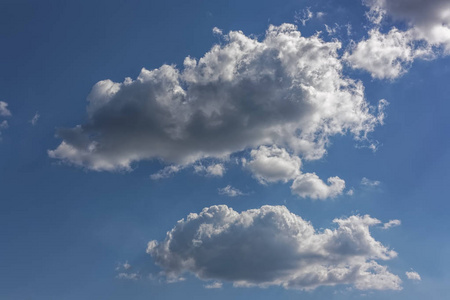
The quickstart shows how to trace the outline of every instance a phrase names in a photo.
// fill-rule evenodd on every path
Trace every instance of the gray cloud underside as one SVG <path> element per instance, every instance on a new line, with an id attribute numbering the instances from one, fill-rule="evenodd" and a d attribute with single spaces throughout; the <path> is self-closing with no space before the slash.
<path id="1" fill-rule="evenodd" d="M 164 271 L 167 277 L 173 279 L 186 272 L 190 272 L 204 280 L 230 281 L 237 286 L 267 286 L 276 285 L 294 289 L 311 289 L 325 285 L 349 284 L 360 290 L 373 289 L 401 289 L 401 281 L 399 277 L 389 272 L 386 267 L 378 264 L 375 260 L 386 260 L 396 257 L 397 253 L 385 247 L 371 236 L 369 227 L 382 223 L 378 220 L 367 216 L 352 216 L 346 219 L 335 219 L 337 229 L 327 229 L 322 232 L 317 232 L 310 223 L 290 212 L 283 206 L 265 206 L 239 213 L 224 205 L 206 208 L 199 214 L 192 213 L 185 219 L 179 221 L 162 242 L 149 241 L 147 251 Z"/>
<path id="2" fill-rule="evenodd" d="M 356 139 L 364 139 L 382 119 L 382 114 L 376 116 L 364 98 L 364 88 L 362 84 L 342 75 L 342 65 L 337 51 L 341 46 L 339 42 L 325 42 L 317 36 L 303 37 L 294 25 L 284 24 L 278 27 L 270 26 L 263 41 L 259 41 L 236 31 L 224 36 L 225 45 L 216 45 L 198 61 L 189 57 L 185 59 L 183 71 L 168 65 L 152 70 L 143 69 L 136 80 L 127 79 L 122 83 L 116 83 L 109 80 L 99 81 L 88 96 L 88 121 L 84 124 L 68 129 L 59 130 L 58 135 L 63 141 L 56 149 L 48 151 L 50 156 L 68 163 L 99 171 L 106 170 L 129 169 L 132 162 L 147 159 L 159 158 L 168 163 L 189 164 L 204 158 L 224 158 L 234 152 L 263 145 L 279 145 L 306 159 L 318 159 L 324 155 L 329 136 L 351 132 Z"/>

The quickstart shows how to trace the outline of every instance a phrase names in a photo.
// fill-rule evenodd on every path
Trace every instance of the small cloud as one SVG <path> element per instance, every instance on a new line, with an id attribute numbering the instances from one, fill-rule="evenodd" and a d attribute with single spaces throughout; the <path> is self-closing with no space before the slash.
<path id="1" fill-rule="evenodd" d="M 245 195 L 244 193 L 237 189 L 232 187 L 231 185 L 227 185 L 227 186 L 223 188 L 219 188 L 218 191 L 220 195 L 225 195 L 231 197 L 233 197 Z"/>
<path id="2" fill-rule="evenodd" d="M 213 283 L 205 285 L 203 286 L 207 289 L 218 289 L 222 288 L 223 284 L 220 282 L 213 282 Z"/>
<path id="3" fill-rule="evenodd" d="M 314 16 L 314 15 L 313 11 L 312 13 L 309 7 L 306 8 L 299 12 L 296 11 L 294 17 L 295 24 L 296 23 L 300 23 L 304 26 L 305 26 L 307 21 L 311 20 Z"/>
<path id="4" fill-rule="evenodd" d="M 370 187 L 375 187 L 380 185 L 382 183 L 379 181 L 375 180 L 371 180 L 365 177 L 363 177 L 361 181 L 361 185 L 367 186 Z"/>
<path id="5" fill-rule="evenodd" d="M 201 165 L 195 165 L 194 168 L 194 172 L 198 174 L 200 174 L 211 177 L 222 177 L 226 171 L 226 170 L 223 164 L 213 164 L 206 167 L 200 164 Z"/>
<path id="6" fill-rule="evenodd" d="M 3 117 L 10 116 L 12 115 L 10 111 L 9 111 L 7 107 L 8 105 L 9 104 L 3 101 L 0 101 L 0 116 L 5 116 Z"/>
<path id="7" fill-rule="evenodd" d="M 392 220 L 391 220 L 383 225 L 383 229 L 388 229 L 392 227 L 395 227 L 401 225 L 401 221 L 396 219 Z"/>
<path id="8" fill-rule="evenodd" d="M 222 36 L 223 34 L 223 33 L 222 29 L 217 28 L 219 27 L 215 27 L 212 29 L 213 33 L 213 34 Z"/>
<path id="9" fill-rule="evenodd" d="M 353 188 L 351 189 L 350 189 L 345 193 L 349 196 L 353 196 L 354 195 L 354 191 Z"/>
<path id="10" fill-rule="evenodd" d="M 3 129 L 7 129 L 9 126 L 8 122 L 5 120 L 1 122 L 0 125 L 0 141 L 2 140 L 2 136 L 1 138 L 2 133 L 1 130 Z"/>
<path id="11" fill-rule="evenodd" d="M 418 273 L 414 271 L 409 271 L 411 272 L 405 272 L 406 275 L 409 280 L 421 281 L 421 277 Z"/>
<path id="12" fill-rule="evenodd" d="M 0 125 L 0 129 L 7 129 L 9 126 L 8 122 L 5 120 L 1 122 Z"/>
<path id="13" fill-rule="evenodd" d="M 40 114 L 37 112 L 36 112 L 32 119 L 31 118 L 30 123 L 34 126 L 36 125 L 40 117 Z"/>
<path id="14" fill-rule="evenodd" d="M 140 279 L 140 275 L 137 273 L 119 273 L 116 277 L 116 278 L 121 279 L 132 280 L 136 280 Z"/>
<path id="15" fill-rule="evenodd" d="M 153 180 L 156 180 L 168 178 L 172 176 L 173 174 L 177 173 L 183 169 L 184 169 L 184 166 L 173 165 L 169 165 L 171 166 L 168 166 L 151 175 L 150 174 L 150 178 Z"/>

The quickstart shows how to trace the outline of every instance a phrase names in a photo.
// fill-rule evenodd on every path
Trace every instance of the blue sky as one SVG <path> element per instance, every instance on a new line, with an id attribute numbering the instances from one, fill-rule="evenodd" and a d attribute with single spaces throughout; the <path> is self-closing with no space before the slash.
<path id="1" fill-rule="evenodd" d="M 449 292 L 448 190 L 450 158 L 449 122 L 450 7 L 447 1 L 286 1 L 282 3 L 274 1 L 100 1 L 86 2 L 18 0 L 0 3 L 0 192 L 0 299 L 175 299 L 188 296 L 203 299 L 357 299 L 363 296 L 368 299 L 444 299 Z"/>

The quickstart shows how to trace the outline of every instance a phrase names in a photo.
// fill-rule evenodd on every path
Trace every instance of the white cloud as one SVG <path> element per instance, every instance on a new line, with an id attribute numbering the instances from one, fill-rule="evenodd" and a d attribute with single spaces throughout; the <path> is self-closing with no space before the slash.
<path id="1" fill-rule="evenodd" d="M 197 165 L 194 165 L 194 172 L 198 174 L 200 174 L 211 177 L 222 177 L 226 171 L 226 170 L 223 164 L 212 164 L 206 167 L 201 164 Z"/>
<path id="2" fill-rule="evenodd" d="M 421 281 L 421 277 L 418 273 L 414 271 L 410 271 L 405 273 L 408 279 L 411 280 Z"/>
<path id="3" fill-rule="evenodd" d="M 361 185 L 367 186 L 370 187 L 375 187 L 380 185 L 382 183 L 379 181 L 375 180 L 371 180 L 365 177 L 363 177 L 361 181 Z"/>
<path id="4" fill-rule="evenodd" d="M 363 69 L 371 73 L 372 77 L 380 79 L 394 79 L 405 73 L 413 61 L 419 57 L 426 57 L 431 55 L 431 49 L 426 47 L 418 47 L 415 43 L 410 31 L 403 31 L 393 28 L 386 34 L 381 33 L 378 28 L 370 30 L 368 39 L 363 40 L 353 45 L 352 49 L 344 54 L 343 59 L 349 63 L 354 68 L 359 69 Z"/>
<path id="5" fill-rule="evenodd" d="M 8 107 L 8 103 L 4 102 L 5 101 L 0 101 L 0 116 L 11 116 L 11 112 L 9 111 L 7 107 Z"/>
<path id="6" fill-rule="evenodd" d="M 446 0 L 430 0 L 426 1 L 418 0 L 363 0 L 364 5 L 369 6 L 368 19 L 376 25 L 369 33 L 369 38 L 359 42 L 348 52 L 344 55 L 344 59 L 354 68 L 367 70 L 375 78 L 395 79 L 405 73 L 413 61 L 418 58 L 429 59 L 436 57 L 439 52 L 436 48 L 443 48 L 446 55 L 450 54 L 450 2 Z M 380 28 L 386 19 L 406 22 L 408 28 L 402 32 L 394 27 L 386 34 L 380 32 Z"/>
<path id="7" fill-rule="evenodd" d="M 292 193 L 304 198 L 307 197 L 314 199 L 320 199 L 333 198 L 341 194 L 345 187 L 345 181 L 338 177 L 337 176 L 328 178 L 328 184 L 324 183 L 315 173 L 305 173 L 298 176 L 294 181 L 291 187 Z"/>
<path id="8" fill-rule="evenodd" d="M 262 146 L 257 149 L 251 151 L 251 160 L 247 162 L 247 160 L 243 159 L 243 165 L 252 172 L 254 177 L 262 184 L 277 182 L 286 182 L 294 180 L 291 187 L 292 193 L 304 198 L 309 197 L 313 199 L 321 199 L 332 198 L 342 194 L 346 182 L 338 177 L 332 177 L 328 179 L 329 185 L 325 184 L 315 173 L 302 173 L 301 170 L 302 163 L 300 158 L 294 155 L 290 155 L 287 151 L 274 145 L 275 146 Z"/>
<path id="9" fill-rule="evenodd" d="M 36 125 L 40 117 L 40 114 L 37 112 L 36 112 L 32 119 L 31 118 L 30 123 L 34 126 Z"/>
<path id="10" fill-rule="evenodd" d="M 434 46 L 443 46 L 447 54 L 450 54 L 450 2 L 447 0 L 426 0 L 428 1 L 416 0 L 363 0 L 363 3 L 369 7 L 373 14 L 377 15 L 380 21 L 387 16 L 395 20 L 403 21 L 408 24 L 413 35 L 416 40 L 422 39 Z"/>
<path id="11" fill-rule="evenodd" d="M 285 149 L 281 148 L 281 149 L 274 145 L 270 147 L 262 146 L 250 152 L 251 158 L 249 162 L 243 159 L 243 165 L 250 170 L 258 181 L 263 184 L 270 182 L 287 182 L 295 178 L 300 175 L 301 159 L 297 156 L 291 156 Z"/>
<path id="12" fill-rule="evenodd" d="M 314 14 L 310 9 L 308 6 L 307 8 L 302 10 L 303 11 L 296 11 L 294 17 L 295 23 L 300 23 L 304 26 L 305 26 L 307 21 L 311 20 L 314 16 Z"/>
<path id="13" fill-rule="evenodd" d="M 227 185 L 227 186 L 223 188 L 219 188 L 218 191 L 220 195 L 225 195 L 231 197 L 233 197 L 245 195 L 244 193 L 239 190 L 235 188 L 230 185 Z"/>
<path id="14" fill-rule="evenodd" d="M 392 220 L 391 220 L 383 225 L 383 229 L 388 229 L 392 227 L 395 227 L 401 225 L 401 221 L 396 219 Z"/>
<path id="15" fill-rule="evenodd" d="M 360 290 L 373 289 L 401 289 L 401 281 L 399 277 L 389 272 L 386 267 L 378 264 L 375 260 L 387 260 L 396 257 L 397 253 L 387 248 L 373 238 L 369 230 L 370 226 L 380 224 L 380 221 L 369 216 L 354 216 L 344 219 L 335 219 L 337 229 L 327 229 L 322 232 L 316 231 L 312 225 L 283 206 L 265 206 L 239 213 L 224 205 L 205 208 L 200 214 L 192 213 L 185 219 L 179 221 L 162 242 L 152 241 L 148 243 L 147 251 L 162 269 L 168 278 L 176 278 L 187 271 L 204 280 L 215 280 L 232 282 L 236 286 L 256 286 L 265 287 L 273 285 L 289 288 L 309 290 L 326 285 L 349 284 Z"/>
<path id="16" fill-rule="evenodd" d="M 352 188 L 353 189 L 350 189 L 345 193 L 349 196 L 353 196 L 354 194 L 354 189 Z"/>
<path id="17" fill-rule="evenodd" d="M 222 288 L 223 284 L 220 282 L 213 282 L 213 283 L 205 285 L 204 287 L 207 289 L 218 289 Z"/>
<path id="18" fill-rule="evenodd" d="M 177 173 L 185 168 L 184 166 L 172 165 L 168 166 L 166 166 L 166 167 L 151 175 L 150 174 L 150 178 L 153 180 L 156 180 L 168 178 Z"/>
<path id="19" fill-rule="evenodd" d="M 214 34 L 222 36 L 223 34 L 222 30 L 216 27 L 215 26 L 212 30 Z"/>
<path id="20" fill-rule="evenodd" d="M 143 69 L 136 80 L 127 79 L 122 83 L 116 83 L 109 80 L 99 81 L 88 96 L 87 122 L 71 129 L 58 130 L 58 134 L 63 140 L 57 148 L 49 151 L 50 157 L 75 165 L 98 171 L 124 169 L 129 171 L 131 162 L 156 158 L 179 165 L 188 165 L 205 158 L 224 158 L 235 152 L 264 145 L 276 144 L 305 159 L 318 159 L 325 155 L 329 137 L 338 134 L 351 133 L 356 140 L 364 140 L 379 122 L 364 97 L 363 84 L 342 75 L 342 64 L 337 52 L 341 45 L 338 41 L 325 42 L 319 36 L 303 37 L 293 24 L 284 24 L 280 26 L 270 26 L 262 40 L 251 38 L 238 31 L 233 31 L 226 35 L 226 42 L 222 45 L 216 45 L 199 60 L 186 57 L 183 71 L 168 65 L 152 70 Z"/>

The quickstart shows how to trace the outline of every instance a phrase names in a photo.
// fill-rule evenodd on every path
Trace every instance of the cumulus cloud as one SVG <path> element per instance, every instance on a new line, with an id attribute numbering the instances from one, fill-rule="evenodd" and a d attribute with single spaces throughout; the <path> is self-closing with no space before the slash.
<path id="1" fill-rule="evenodd" d="M 297 177 L 294 181 L 291 187 L 292 193 L 304 198 L 307 197 L 314 199 L 320 199 L 333 198 L 341 194 L 345 187 L 345 181 L 338 177 L 337 176 L 328 178 L 327 183 L 329 184 L 324 183 L 315 173 L 304 173 Z"/>
<path id="2" fill-rule="evenodd" d="M 416 39 L 422 39 L 434 46 L 443 46 L 448 55 L 450 52 L 450 2 L 447 0 L 426 0 L 428 1 L 416 0 L 363 0 L 363 3 L 370 8 L 370 14 L 378 16 L 375 20 L 380 21 L 387 16 L 393 19 L 406 22 L 409 26 Z"/>
<path id="3" fill-rule="evenodd" d="M 254 176 L 260 183 L 265 184 L 269 182 L 287 182 L 295 178 L 300 175 L 301 159 L 297 156 L 291 156 L 285 149 L 274 146 L 269 147 L 267 146 L 262 146 L 257 149 L 255 149 L 250 152 L 251 160 L 249 161 L 243 160 L 243 165 L 252 172 Z"/>
<path id="4" fill-rule="evenodd" d="M 396 219 L 395 220 L 391 220 L 383 225 L 383 229 L 388 229 L 392 227 L 395 227 L 401 225 L 401 221 Z"/>
<path id="5" fill-rule="evenodd" d="M 0 116 L 11 116 L 11 112 L 9 111 L 7 107 L 8 107 L 8 103 L 4 102 L 5 101 L 0 101 Z"/>
<path id="6" fill-rule="evenodd" d="M 218 191 L 220 195 L 225 195 L 231 197 L 233 197 L 245 195 L 243 192 L 238 189 L 235 188 L 230 185 L 227 185 L 227 186 L 223 188 L 219 188 Z"/>
<path id="7" fill-rule="evenodd" d="M 415 59 L 421 57 L 430 57 L 431 53 L 431 49 L 426 46 L 418 47 L 410 31 L 401 31 L 395 28 L 391 29 L 387 34 L 381 33 L 377 27 L 369 31 L 369 37 L 353 45 L 351 51 L 344 54 L 343 59 L 349 63 L 354 69 L 363 69 L 371 73 L 372 77 L 380 79 L 394 79 L 405 73 Z"/>
<path id="8" fill-rule="evenodd" d="M 223 164 L 212 164 L 206 167 L 201 164 L 194 166 L 194 171 L 195 173 L 211 177 L 222 177 L 226 171 L 226 170 Z"/>
<path id="9" fill-rule="evenodd" d="M 405 273 L 408 279 L 410 280 L 421 281 L 421 277 L 418 273 L 414 271 L 410 271 Z"/>
<path id="10" fill-rule="evenodd" d="M 361 181 L 361 185 L 367 186 L 370 187 L 375 187 L 380 185 L 382 183 L 379 181 L 375 180 L 371 180 L 365 177 L 363 177 Z"/>
<path id="11" fill-rule="evenodd" d="M 360 290 L 375 289 L 379 290 L 390 289 L 396 290 L 401 289 L 401 281 L 399 277 L 389 272 L 386 266 L 379 265 L 377 260 L 388 260 L 397 256 L 396 252 L 387 248 L 371 236 L 369 227 L 382 222 L 367 215 L 333 220 L 338 226 L 334 229 L 327 229 L 321 232 L 316 231 L 312 225 L 283 206 L 265 206 L 239 213 L 224 205 L 204 208 L 202 212 L 189 214 L 186 219 L 180 220 L 161 242 L 149 241 L 147 251 L 161 268 L 168 278 L 177 278 L 185 272 L 193 273 L 200 279 L 232 282 L 236 286 L 256 286 L 265 287 L 274 285 L 286 288 L 309 290 L 326 285 L 349 284 Z"/>
<path id="12" fill-rule="evenodd" d="M 344 55 L 344 59 L 354 68 L 367 70 L 375 78 L 383 78 L 392 79 L 401 76 L 416 58 L 433 59 L 439 52 L 437 48 L 442 48 L 445 55 L 450 54 L 450 2 L 446 0 L 431 0 L 427 1 L 417 0 L 362 0 L 369 9 L 367 15 L 370 21 L 375 24 L 375 28 L 369 31 L 369 37 L 354 45 L 351 50 Z M 393 28 L 387 33 L 381 33 L 380 30 L 385 20 L 403 21 L 408 28 L 404 31 Z"/>
<path id="13" fill-rule="evenodd" d="M 293 24 L 284 24 L 280 26 L 270 26 L 262 40 L 249 37 L 238 31 L 228 32 L 224 45 L 216 45 L 199 60 L 189 57 L 185 58 L 183 70 L 169 64 L 153 70 L 143 69 L 136 80 L 128 78 L 122 83 L 106 80 L 96 83 L 88 97 L 87 122 L 70 129 L 58 130 L 58 136 L 63 140 L 56 149 L 49 151 L 50 157 L 75 165 L 98 171 L 123 169 L 130 170 L 130 163 L 141 160 L 156 158 L 179 165 L 191 164 L 205 158 L 224 158 L 235 152 L 264 145 L 276 144 L 305 159 L 319 159 L 325 154 L 329 136 L 350 133 L 358 140 L 366 139 L 368 133 L 373 131 L 379 120 L 365 99 L 363 84 L 342 75 L 342 64 L 337 52 L 341 45 L 338 41 L 325 42 L 317 35 L 304 38 Z"/>
<path id="14" fill-rule="evenodd" d="M 332 198 L 342 194 L 346 182 L 338 177 L 332 177 L 328 179 L 328 185 L 321 180 L 315 173 L 302 173 L 301 168 L 302 164 L 301 159 L 297 156 L 289 154 L 285 149 L 274 146 L 261 146 L 257 149 L 252 150 L 250 153 L 251 158 L 248 162 L 246 159 L 242 159 L 244 167 L 250 170 L 255 178 L 262 184 L 277 182 L 286 182 L 293 180 L 291 188 L 292 193 L 301 197 L 309 197 L 313 199 L 321 199 Z"/>

